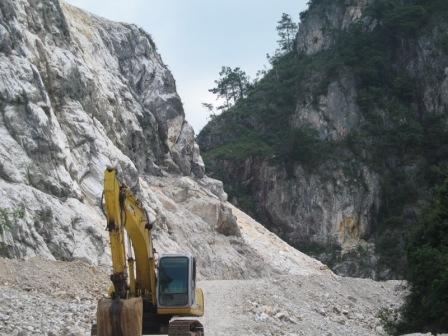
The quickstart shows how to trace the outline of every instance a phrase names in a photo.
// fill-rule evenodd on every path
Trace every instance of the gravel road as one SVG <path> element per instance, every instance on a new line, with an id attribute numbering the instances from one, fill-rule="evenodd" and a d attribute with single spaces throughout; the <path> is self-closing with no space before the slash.
<path id="1" fill-rule="evenodd" d="M 205 291 L 206 301 L 206 314 L 203 319 L 207 334 L 212 335 L 320 335 L 381 335 L 385 333 L 376 314 L 383 308 L 397 308 L 401 301 L 403 288 L 400 282 L 394 281 L 380 283 L 369 280 L 334 277 L 330 279 L 319 275 L 282 277 L 268 279 L 216 281 L 207 281 L 199 283 Z"/>
<path id="2" fill-rule="evenodd" d="M 396 308 L 400 304 L 403 291 L 401 282 L 393 281 L 381 283 L 370 280 L 338 277 L 330 273 L 273 277 L 269 279 L 200 281 L 200 286 L 204 289 L 206 300 L 206 314 L 203 318 L 207 336 L 236 335 L 322 335 L 326 336 L 335 335 L 382 335 L 383 331 L 379 320 L 376 316 L 381 308 Z M 37 335 L 60 336 L 79 336 L 89 335 L 90 327 L 95 318 L 96 302 L 106 291 L 108 285 L 108 270 L 96 268 L 79 262 L 62 262 L 48 261 L 36 258 L 27 261 L 0 259 L 0 335 L 27 336 Z"/>

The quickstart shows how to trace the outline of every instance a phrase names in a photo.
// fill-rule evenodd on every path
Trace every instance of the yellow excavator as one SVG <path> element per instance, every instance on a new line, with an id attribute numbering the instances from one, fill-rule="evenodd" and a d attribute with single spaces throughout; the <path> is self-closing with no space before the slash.
<path id="1" fill-rule="evenodd" d="M 196 260 L 191 254 L 162 254 L 156 261 L 152 238 L 153 224 L 149 222 L 148 216 L 140 200 L 135 197 L 129 187 L 119 181 L 116 168 L 107 168 L 104 177 L 104 190 L 101 204 L 107 220 L 107 228 L 110 238 L 113 272 L 111 276 L 112 285 L 108 297 L 99 300 L 97 310 L 97 322 L 92 329 L 92 335 L 105 336 L 123 336 L 158 335 L 167 334 L 171 336 L 204 336 L 204 327 L 197 318 L 204 315 L 204 296 L 202 290 L 196 287 Z"/>

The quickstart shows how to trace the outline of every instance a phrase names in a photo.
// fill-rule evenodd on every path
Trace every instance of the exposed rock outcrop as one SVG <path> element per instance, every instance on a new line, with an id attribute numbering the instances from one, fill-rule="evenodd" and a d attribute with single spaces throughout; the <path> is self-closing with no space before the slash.
<path id="1" fill-rule="evenodd" d="M 310 2 L 310 6 L 307 11 L 301 14 L 301 22 L 299 31 L 296 42 L 297 51 L 299 54 L 312 55 L 324 50 L 328 49 L 334 45 L 337 34 L 340 30 L 345 30 L 355 21 L 361 19 L 364 9 L 374 0 L 357 0 L 353 1 L 337 0 L 334 1 L 328 0 L 318 1 Z"/>
<path id="2" fill-rule="evenodd" d="M 174 79 L 157 52 L 155 44 L 148 34 L 136 26 L 113 22 L 97 17 L 57 0 L 34 1 L 30 0 L 6 1 L 0 3 L 0 135 L 0 181 L 1 209 L 0 251 L 2 255 L 13 257 L 26 257 L 37 255 L 64 260 L 83 259 L 93 262 L 105 261 L 106 242 L 102 216 L 98 206 L 101 196 L 103 171 L 107 165 L 118 166 L 125 181 L 137 191 L 142 189 L 138 176 L 175 174 L 203 178 L 204 166 L 190 125 L 186 122 L 181 101 L 177 93 Z"/>
<path id="3" fill-rule="evenodd" d="M 0 32 L 0 75 L 2 79 L 0 86 L 0 197 L 0 252 L 3 256 L 25 258 L 35 256 L 63 260 L 82 260 L 94 263 L 109 263 L 105 220 L 100 209 L 103 173 L 107 165 L 117 166 L 121 177 L 142 199 L 151 221 L 156 223 L 154 231 L 155 246 L 158 252 L 191 252 L 197 257 L 199 277 L 217 279 L 241 279 L 280 274 L 331 273 L 320 263 L 296 251 L 229 204 L 221 182 L 204 176 L 204 165 L 191 127 L 185 120 L 181 100 L 177 94 L 173 77 L 162 61 L 150 36 L 136 26 L 108 21 L 56 0 L 34 1 L 30 0 L 8 1 L 1 1 Z M 290 257 L 278 259 L 268 247 L 272 244 L 287 251 Z M 239 225 L 245 225 L 248 234 Z"/>

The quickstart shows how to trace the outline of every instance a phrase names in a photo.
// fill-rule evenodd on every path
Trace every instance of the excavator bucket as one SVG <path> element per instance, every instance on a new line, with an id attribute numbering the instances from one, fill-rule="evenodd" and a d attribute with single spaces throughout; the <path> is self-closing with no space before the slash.
<path id="1" fill-rule="evenodd" d="M 130 299 L 103 299 L 99 300 L 97 310 L 97 326 L 96 334 L 99 336 L 138 336 L 142 335 L 143 302 L 141 298 L 132 298 Z"/>

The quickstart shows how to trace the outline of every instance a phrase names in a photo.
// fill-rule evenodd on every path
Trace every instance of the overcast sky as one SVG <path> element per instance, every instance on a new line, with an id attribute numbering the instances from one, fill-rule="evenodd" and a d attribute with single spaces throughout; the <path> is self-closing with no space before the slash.
<path id="1" fill-rule="evenodd" d="M 277 35 L 275 27 L 283 12 L 290 14 L 295 21 L 299 21 L 299 13 L 306 9 L 307 0 L 66 0 L 67 2 L 103 17 L 113 20 L 137 24 L 151 34 L 165 63 L 169 66 L 176 80 L 178 91 L 183 101 L 187 119 L 194 126 L 196 133 L 207 123 L 207 114 L 200 104 L 204 102 L 215 103 L 215 98 L 208 91 L 214 84 L 222 65 L 234 67 L 239 66 L 253 78 L 258 70 L 262 69 L 266 62 L 266 53 L 272 53 L 276 48 Z"/>

